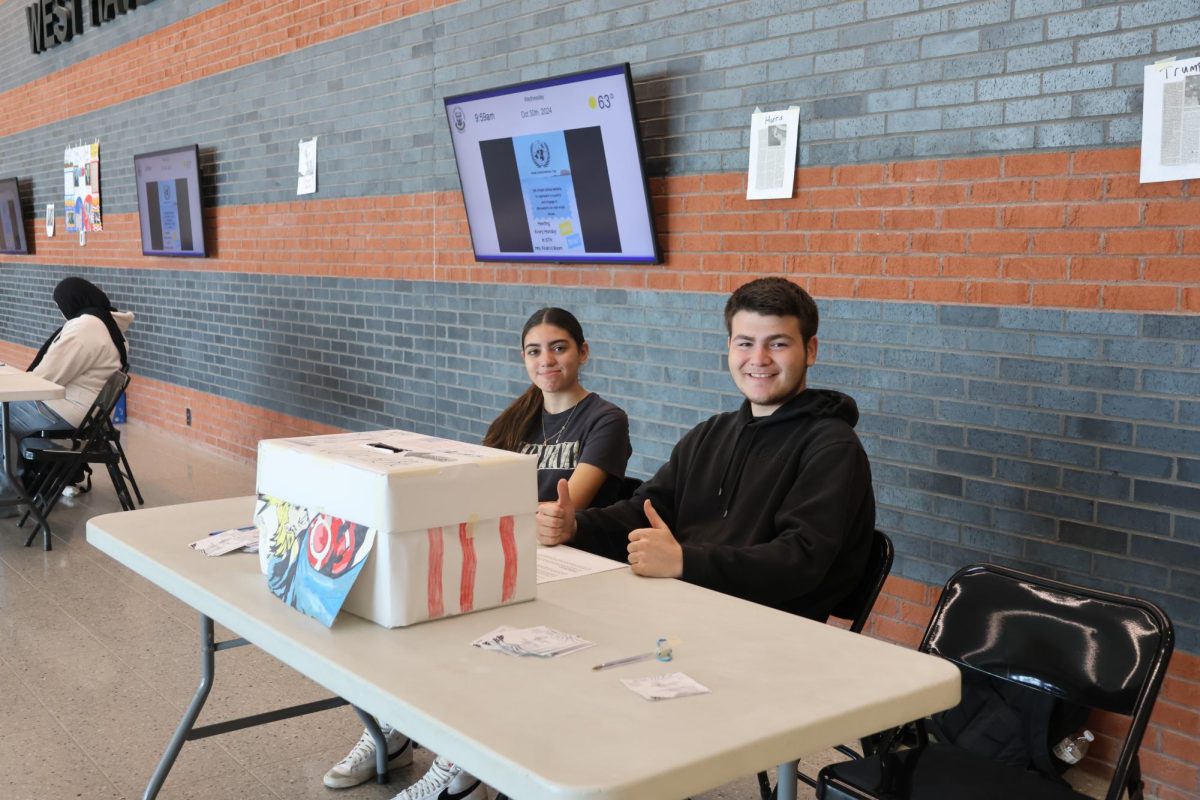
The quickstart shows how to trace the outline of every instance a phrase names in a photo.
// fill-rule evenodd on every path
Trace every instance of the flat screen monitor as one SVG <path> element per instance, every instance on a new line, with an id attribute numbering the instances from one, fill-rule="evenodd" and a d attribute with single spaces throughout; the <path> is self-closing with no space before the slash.
<path id="1" fill-rule="evenodd" d="M 9 254 L 28 254 L 29 250 L 19 192 L 18 178 L 0 179 L 0 253 Z"/>
<path id="2" fill-rule="evenodd" d="M 151 256 L 181 256 L 202 257 L 207 256 L 201 206 L 197 144 L 133 156 L 137 191 L 142 249 L 143 254 Z"/>
<path id="3" fill-rule="evenodd" d="M 475 258 L 480 261 L 580 263 L 659 263 L 661 259 L 651 210 L 629 64 L 613 66 L 444 98 Z"/>

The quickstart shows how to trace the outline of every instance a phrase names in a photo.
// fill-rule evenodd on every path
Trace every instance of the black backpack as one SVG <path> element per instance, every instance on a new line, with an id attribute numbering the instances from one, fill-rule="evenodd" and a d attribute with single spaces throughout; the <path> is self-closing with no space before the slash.
<path id="1" fill-rule="evenodd" d="M 936 738 L 1010 766 L 1032 769 L 1049 778 L 1057 779 L 1070 765 L 1053 756 L 1052 748 L 1065 737 L 1074 735 L 1087 721 L 1090 709 L 1011 682 L 963 669 L 961 702 L 958 706 L 931 716 L 929 728 Z"/>

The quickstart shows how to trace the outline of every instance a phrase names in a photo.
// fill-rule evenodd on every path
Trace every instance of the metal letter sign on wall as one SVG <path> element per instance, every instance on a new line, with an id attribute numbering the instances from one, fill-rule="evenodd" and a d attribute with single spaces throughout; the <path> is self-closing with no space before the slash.
<path id="1" fill-rule="evenodd" d="M 70 40 L 76 35 L 84 34 L 84 0 L 38 0 L 25 8 L 30 45 L 32 53 L 39 54 Z M 92 27 L 98 27 L 102 24 L 152 1 L 148 0 L 89 0 L 90 21 Z"/>

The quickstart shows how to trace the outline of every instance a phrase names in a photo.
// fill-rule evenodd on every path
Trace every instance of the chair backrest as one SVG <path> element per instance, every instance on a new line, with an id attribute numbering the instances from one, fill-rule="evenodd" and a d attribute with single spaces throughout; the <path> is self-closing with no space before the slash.
<path id="1" fill-rule="evenodd" d="M 118 369 L 107 379 L 77 430 L 79 439 L 83 441 L 85 449 L 105 435 L 113 409 L 129 382 L 129 376 Z"/>
<path id="2" fill-rule="evenodd" d="M 992 675 L 1087 706 L 1131 717 L 1130 727 L 1116 765 L 1108 797 L 1118 797 L 1140 742 L 1173 649 L 1174 634 L 1170 621 L 1158 607 L 1147 601 L 1056 581 L 993 565 L 976 565 L 962 569 L 948 580 L 919 649 Z"/>
<path id="3" fill-rule="evenodd" d="M 831 616 L 851 620 L 850 631 L 857 633 L 862 631 L 878 596 L 889 573 L 894 559 L 894 547 L 889 537 L 877 528 L 873 533 L 870 551 L 862 576 L 852 591 L 831 610 Z"/>

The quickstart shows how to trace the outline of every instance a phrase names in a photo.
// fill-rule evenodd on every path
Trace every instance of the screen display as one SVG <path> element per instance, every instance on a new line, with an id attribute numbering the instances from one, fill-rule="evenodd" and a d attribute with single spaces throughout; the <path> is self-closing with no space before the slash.
<path id="1" fill-rule="evenodd" d="M 629 64 L 622 65 L 444 98 L 476 260 L 600 263 L 658 263 L 661 259 L 654 228 L 644 170 Z"/>
<path id="2" fill-rule="evenodd" d="M 13 254 L 28 254 L 29 252 L 18 186 L 18 179 L 14 178 L 0 179 L 0 253 Z"/>
<path id="3" fill-rule="evenodd" d="M 134 156 L 134 167 L 137 191 L 143 255 L 204 257 L 206 253 L 200 197 L 198 158 L 198 146 L 190 145 L 185 147 Z"/>

